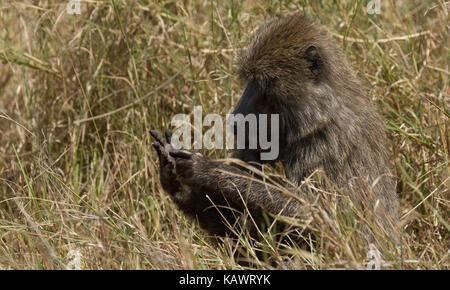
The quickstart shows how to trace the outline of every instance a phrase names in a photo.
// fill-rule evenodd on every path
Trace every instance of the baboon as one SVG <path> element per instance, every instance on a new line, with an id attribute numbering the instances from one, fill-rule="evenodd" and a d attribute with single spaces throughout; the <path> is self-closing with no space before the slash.
<path id="1" fill-rule="evenodd" d="M 234 150 L 231 156 L 248 164 L 281 164 L 288 179 L 297 186 L 318 169 L 322 169 L 329 181 L 347 195 L 353 195 L 355 202 L 361 202 L 367 211 L 371 211 L 393 240 L 397 240 L 398 204 L 394 179 L 391 172 L 384 125 L 369 97 L 369 90 L 349 66 L 343 53 L 324 28 L 311 22 L 301 15 L 296 14 L 266 22 L 257 31 L 247 48 L 238 55 L 239 76 L 246 84 L 246 88 L 233 113 L 238 114 L 279 114 L 280 122 L 279 134 L 280 138 L 279 154 L 277 160 L 267 161 L 260 159 L 260 149 L 251 149 Z M 167 130 L 165 138 L 155 131 L 150 132 L 156 140 L 152 144 L 159 154 L 161 184 L 183 212 L 196 218 L 204 229 L 215 235 L 225 235 L 242 215 L 236 213 L 249 212 L 256 223 L 263 222 L 265 212 L 296 218 L 301 210 L 301 204 L 275 187 L 269 187 L 263 182 L 255 182 L 248 170 L 242 167 L 215 161 L 201 154 L 183 150 L 175 150 L 170 144 L 171 133 Z M 359 195 L 353 192 L 362 191 Z"/>

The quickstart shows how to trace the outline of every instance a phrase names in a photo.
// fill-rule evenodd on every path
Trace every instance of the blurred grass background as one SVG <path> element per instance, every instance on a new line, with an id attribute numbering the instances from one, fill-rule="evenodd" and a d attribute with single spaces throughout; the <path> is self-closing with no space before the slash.
<path id="1" fill-rule="evenodd" d="M 26 0 L 22 1 L 0 1 L 0 269 L 61 269 L 70 261 L 69 250 L 79 251 L 83 269 L 241 269 L 234 257 L 234 251 L 243 251 L 252 258 L 256 249 L 244 240 L 239 248 L 227 239 L 219 244 L 212 242 L 198 226 L 178 212 L 159 184 L 157 156 L 151 149 L 148 129 L 168 129 L 172 115 L 182 112 L 189 113 L 195 105 L 202 105 L 204 112 L 223 114 L 229 112 L 240 96 L 242 87 L 235 75 L 235 57 L 237 50 L 245 46 L 250 34 L 267 18 L 299 11 L 327 27 L 337 41 L 341 43 L 352 65 L 373 87 L 372 94 L 384 116 L 390 137 L 401 205 L 402 229 L 402 245 L 382 267 L 390 269 L 449 269 L 450 147 L 448 1 L 405 1 L 382 0 L 381 14 L 369 15 L 366 10 L 367 0 L 329 1 L 236 1 L 232 0 L 138 1 L 81 1 L 81 15 L 66 13 L 67 1 Z M 330 237 L 308 251 L 294 248 L 277 249 L 266 254 L 277 260 L 288 258 L 297 269 L 364 268 L 368 261 L 360 245 Z M 254 263 L 253 268 L 270 269 L 272 264 L 261 262 Z M 226 151 L 205 152 L 216 157 L 226 156 Z"/>

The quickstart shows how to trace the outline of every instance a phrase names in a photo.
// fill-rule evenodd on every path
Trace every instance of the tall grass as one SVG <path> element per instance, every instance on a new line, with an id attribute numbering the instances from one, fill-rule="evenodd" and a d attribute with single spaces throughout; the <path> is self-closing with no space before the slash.
<path id="1" fill-rule="evenodd" d="M 148 129 L 168 129 L 172 115 L 182 112 L 190 113 L 195 105 L 201 105 L 204 111 L 225 114 L 234 106 L 241 92 L 241 85 L 235 75 L 234 58 L 237 50 L 245 45 L 251 32 L 268 17 L 299 11 L 327 27 L 344 49 L 354 67 L 373 87 L 372 96 L 378 103 L 389 131 L 401 205 L 402 246 L 384 257 L 383 269 L 449 269 L 450 133 L 448 1 L 404 1 L 382 0 L 381 14 L 367 15 L 365 0 L 345 1 L 212 1 L 200 0 L 174 1 L 82 1 L 80 15 L 66 13 L 66 1 L 20 1 L 0 1 L 0 269 L 61 269 L 70 262 L 69 251 L 76 250 L 81 254 L 81 267 L 87 269 L 239 269 L 247 267 L 265 269 L 273 267 L 301 269 L 364 268 L 368 262 L 367 252 L 358 239 L 345 238 L 346 230 L 342 224 L 341 235 L 316 227 L 320 223 L 312 221 L 309 226 L 320 237 L 305 250 L 290 243 L 279 245 L 270 234 L 258 244 L 243 233 L 237 242 L 227 239 L 217 242 L 179 212 L 159 184 L 157 155 L 151 149 Z M 236 251 L 253 262 L 247 266 L 236 263 Z M 205 152 L 212 157 L 225 157 L 225 151 Z M 264 252 L 262 260 L 257 253 Z"/>

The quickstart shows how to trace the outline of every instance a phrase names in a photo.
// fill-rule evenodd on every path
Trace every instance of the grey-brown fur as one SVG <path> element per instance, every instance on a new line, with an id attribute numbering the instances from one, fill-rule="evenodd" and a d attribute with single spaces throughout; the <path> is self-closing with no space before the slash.
<path id="1" fill-rule="evenodd" d="M 317 169 L 323 169 L 330 181 L 357 201 L 364 198 L 366 210 L 375 211 L 378 219 L 394 240 L 397 239 L 396 226 L 398 219 L 398 200 L 395 190 L 395 183 L 391 174 L 384 125 L 369 98 L 368 91 L 349 66 L 343 53 L 323 28 L 306 20 L 303 16 L 295 15 L 270 21 L 262 25 L 249 45 L 238 57 L 240 77 L 248 82 L 255 81 L 264 93 L 264 101 L 259 101 L 258 113 L 280 113 L 280 153 L 277 161 L 281 161 L 288 178 L 297 185 Z M 162 185 L 184 212 L 198 219 L 201 225 L 213 234 L 226 234 L 229 230 L 224 218 L 232 225 L 241 216 L 235 212 L 243 212 L 248 209 L 257 222 L 262 220 L 262 211 L 298 217 L 301 205 L 278 190 L 269 188 L 261 183 L 249 181 L 247 172 L 239 168 L 214 161 L 198 153 L 174 150 L 162 137 L 153 132 L 159 141 L 154 144 L 160 156 Z M 256 150 L 235 150 L 232 156 L 247 162 L 261 162 Z M 355 188 L 363 192 L 363 196 L 355 197 Z M 242 195 L 246 198 L 245 207 L 242 201 Z M 366 187 L 374 184 L 372 191 Z M 238 211 L 229 210 L 230 206 Z"/>

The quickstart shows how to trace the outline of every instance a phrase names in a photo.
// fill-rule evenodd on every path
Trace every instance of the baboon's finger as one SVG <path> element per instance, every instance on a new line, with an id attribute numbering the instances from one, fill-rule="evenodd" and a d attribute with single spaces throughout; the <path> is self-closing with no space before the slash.
<path id="1" fill-rule="evenodd" d="M 171 130 L 167 129 L 165 132 L 166 141 L 169 145 L 171 142 L 171 140 L 173 133 Z"/>
<path id="2" fill-rule="evenodd" d="M 155 140 L 161 144 L 163 146 L 167 145 L 165 140 L 161 135 L 160 133 L 155 130 L 150 130 L 149 132 Z"/>
<path id="3" fill-rule="evenodd" d="M 158 154 L 159 160 L 161 167 L 162 168 L 168 165 L 168 164 L 172 164 L 169 166 L 173 167 L 174 161 L 173 157 L 170 156 L 169 153 L 165 147 L 158 142 L 154 141 L 156 142 L 152 142 L 152 146 L 154 147 Z"/>
<path id="4" fill-rule="evenodd" d="M 194 153 L 189 151 L 183 150 L 174 149 L 169 152 L 170 156 L 174 157 L 175 158 L 183 158 L 187 159 L 191 157 Z"/>
<path id="5" fill-rule="evenodd" d="M 152 145 L 158 153 L 160 157 L 165 157 L 163 158 L 168 159 L 169 155 L 169 154 L 165 147 L 158 142 L 154 141 L 156 142 L 152 142 Z"/>
<path id="6" fill-rule="evenodd" d="M 157 151 L 158 154 L 161 154 L 162 152 L 162 148 L 160 144 L 161 143 L 156 142 L 152 142 L 151 144 L 153 148 Z"/>

